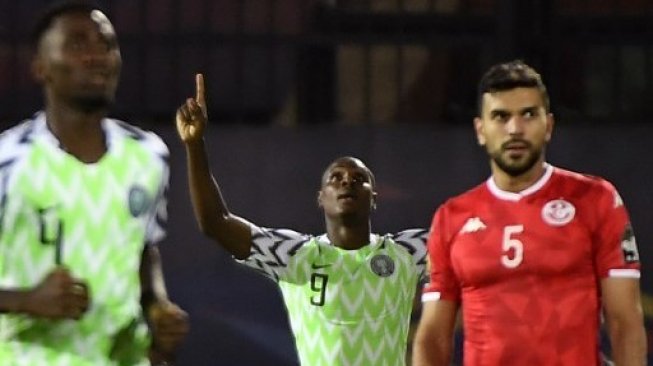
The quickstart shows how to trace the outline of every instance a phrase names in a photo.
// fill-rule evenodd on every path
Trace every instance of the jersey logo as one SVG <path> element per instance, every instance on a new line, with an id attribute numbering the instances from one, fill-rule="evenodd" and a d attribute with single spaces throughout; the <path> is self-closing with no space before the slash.
<path id="1" fill-rule="evenodd" d="M 550 225 L 555 226 L 561 226 L 567 224 L 572 221 L 575 216 L 575 207 L 569 202 L 562 199 L 558 199 L 547 202 L 542 209 L 541 215 L 543 220 Z"/>
<path id="2" fill-rule="evenodd" d="M 639 257 L 638 250 L 634 233 L 633 229 L 630 223 L 628 223 L 625 228 L 624 232 L 622 236 L 622 241 L 621 245 L 624 257 L 625 263 L 633 263 L 639 261 Z"/>
<path id="3" fill-rule="evenodd" d="M 486 229 L 486 225 L 483 223 L 479 217 L 472 217 L 474 218 L 469 218 L 465 223 L 460 231 L 461 234 L 466 233 L 471 233 Z"/>
<path id="4" fill-rule="evenodd" d="M 143 187 L 138 185 L 131 186 L 128 196 L 128 204 L 130 213 L 133 217 L 137 217 L 141 215 L 146 212 L 149 208 L 152 202 L 152 200 L 147 191 Z"/>
<path id="5" fill-rule="evenodd" d="M 395 269 L 395 265 L 393 261 L 390 257 L 386 255 L 381 254 L 379 255 L 375 255 L 371 260 L 370 264 L 372 271 L 376 274 L 381 277 L 387 277 L 393 274 Z"/>

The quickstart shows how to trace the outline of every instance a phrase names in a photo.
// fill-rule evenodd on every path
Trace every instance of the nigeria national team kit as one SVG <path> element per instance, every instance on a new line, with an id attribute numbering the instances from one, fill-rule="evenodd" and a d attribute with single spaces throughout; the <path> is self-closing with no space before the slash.
<path id="1" fill-rule="evenodd" d="M 139 270 L 142 251 L 146 242 L 158 242 L 165 234 L 161 224 L 165 216 L 165 196 L 169 175 L 167 147 L 159 137 L 117 120 L 105 118 L 102 123 L 108 150 L 96 163 L 86 164 L 65 152 L 47 126 L 44 113 L 39 114 L 0 135 L 0 288 L 32 288 L 60 263 L 69 269 L 73 276 L 88 283 L 91 301 L 89 310 L 78 320 L 47 320 L 12 314 L 0 314 L 0 359 L 2 364 L 64 366 L 149 365 L 146 357 L 149 340 L 141 312 Z"/>
<path id="2" fill-rule="evenodd" d="M 447 300 L 461 303 L 464 323 L 464 365 L 477 366 L 488 365 L 599 365 L 600 280 L 608 277 L 639 278 L 639 259 L 635 239 L 624 204 L 614 187 L 604 179 L 583 175 L 546 165 L 545 174 L 533 185 L 519 194 L 500 190 L 491 178 L 485 183 L 443 204 L 435 214 L 428 243 L 431 271 L 430 282 L 423 294 L 423 301 Z"/>
<path id="3" fill-rule="evenodd" d="M 396 234 L 381 236 L 372 234 L 368 245 L 356 250 L 346 250 L 332 245 L 326 235 L 316 237 L 284 229 L 269 229 L 253 227 L 252 253 L 243 263 L 263 272 L 278 282 L 288 313 L 301 365 L 318 366 L 358 365 L 395 366 L 404 366 L 410 317 L 417 284 L 424 274 L 426 251 L 425 243 L 427 231 L 422 229 L 408 230 Z"/>

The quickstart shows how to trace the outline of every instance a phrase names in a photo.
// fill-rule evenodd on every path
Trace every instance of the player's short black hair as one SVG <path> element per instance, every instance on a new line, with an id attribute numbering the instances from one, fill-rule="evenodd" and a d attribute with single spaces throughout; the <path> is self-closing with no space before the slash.
<path id="1" fill-rule="evenodd" d="M 34 50 L 37 49 L 40 41 L 43 35 L 60 15 L 77 12 L 87 12 L 89 13 L 94 10 L 103 10 L 96 2 L 89 0 L 62 0 L 53 2 L 41 12 L 33 26 L 30 38 L 30 42 Z"/>
<path id="2" fill-rule="evenodd" d="M 342 164 L 348 162 L 350 163 L 361 164 L 364 170 L 368 176 L 373 189 L 377 188 L 376 187 L 376 182 L 375 177 L 373 173 L 369 167 L 361 160 L 352 156 L 342 156 L 335 159 L 327 166 L 323 172 L 321 182 L 321 188 L 325 185 L 330 171 L 334 166 Z"/>
<path id="3" fill-rule="evenodd" d="M 550 103 L 547 89 L 540 74 L 532 67 L 528 65 L 521 60 L 513 60 L 513 61 L 497 64 L 491 67 L 483 76 L 480 81 L 478 86 L 477 103 L 477 112 L 480 117 L 482 112 L 483 96 L 486 93 L 490 93 L 509 90 L 521 87 L 536 88 L 540 91 L 545 109 L 548 113 L 550 109 Z"/>

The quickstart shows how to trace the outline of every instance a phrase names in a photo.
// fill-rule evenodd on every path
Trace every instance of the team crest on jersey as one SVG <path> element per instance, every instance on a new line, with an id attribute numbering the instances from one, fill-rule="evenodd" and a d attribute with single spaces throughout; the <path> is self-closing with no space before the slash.
<path id="1" fill-rule="evenodd" d="M 560 226 L 565 225 L 572 221 L 575 216 L 575 209 L 574 205 L 567 201 L 562 199 L 558 199 L 547 202 L 542 209 L 541 215 L 543 220 L 550 225 L 555 226 Z"/>
<path id="2" fill-rule="evenodd" d="M 626 227 L 622 236 L 622 242 L 621 244 L 625 262 L 630 263 L 639 262 L 639 257 L 638 250 L 634 233 L 633 229 L 630 223 Z"/>
<path id="3" fill-rule="evenodd" d="M 376 274 L 381 277 L 387 277 L 393 274 L 395 269 L 395 265 L 393 260 L 387 255 L 380 254 L 374 256 L 371 260 L 370 264 L 372 271 Z"/>
<path id="4" fill-rule="evenodd" d="M 137 185 L 133 185 L 129 191 L 128 199 L 129 211 L 133 217 L 137 217 L 145 213 L 149 209 L 152 200 L 148 193 L 144 187 Z"/>

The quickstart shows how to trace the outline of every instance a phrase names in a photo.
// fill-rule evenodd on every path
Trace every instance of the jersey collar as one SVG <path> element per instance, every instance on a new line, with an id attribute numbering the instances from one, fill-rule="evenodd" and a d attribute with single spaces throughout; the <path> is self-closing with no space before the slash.
<path id="1" fill-rule="evenodd" d="M 33 119 L 33 135 L 43 140 L 49 144 L 56 147 L 60 150 L 63 150 L 58 139 L 49 128 L 46 121 L 46 116 L 44 110 L 36 113 Z M 105 118 L 100 122 L 105 135 L 105 140 L 107 147 L 107 153 L 115 149 L 120 147 L 120 141 L 116 132 L 114 124 L 111 119 Z"/>
<path id="2" fill-rule="evenodd" d="M 511 192 L 500 189 L 496 184 L 492 176 L 488 179 L 486 185 L 490 192 L 496 197 L 503 200 L 514 201 L 518 201 L 522 198 L 532 194 L 540 190 L 550 179 L 552 175 L 554 170 L 553 166 L 547 163 L 544 163 L 544 173 L 534 184 L 527 188 L 519 192 Z"/>
<path id="3" fill-rule="evenodd" d="M 323 234 L 318 236 L 317 235 L 316 239 L 320 244 L 332 246 L 332 244 L 326 233 Z M 374 244 L 376 244 L 380 242 L 380 236 L 376 234 L 370 233 L 369 242 L 367 245 Z"/>

